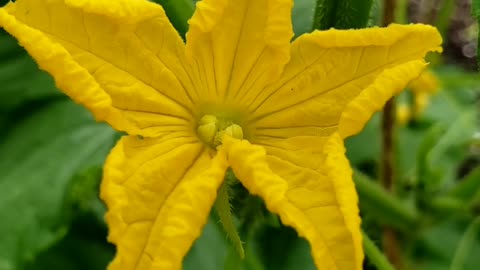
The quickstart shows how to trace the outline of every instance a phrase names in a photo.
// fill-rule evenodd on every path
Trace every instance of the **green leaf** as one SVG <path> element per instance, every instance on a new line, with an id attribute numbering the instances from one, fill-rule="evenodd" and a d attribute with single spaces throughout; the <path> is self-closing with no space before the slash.
<path id="1" fill-rule="evenodd" d="M 292 12 L 292 18 L 293 28 L 294 32 L 297 37 L 302 34 L 311 32 L 314 14 L 315 0 L 294 0 L 294 6 Z"/>
<path id="2" fill-rule="evenodd" d="M 286 270 L 295 270 L 299 269 L 304 270 L 313 270 L 317 269 L 314 264 L 311 254 L 310 246 L 306 240 L 299 237 L 297 232 L 290 227 L 281 226 L 281 227 L 265 226 L 257 233 L 259 237 L 258 242 L 258 249 L 257 253 L 260 254 L 261 258 L 265 265 L 265 269 Z"/>
<path id="3" fill-rule="evenodd" d="M 390 225 L 401 230 L 408 230 L 413 226 L 418 225 L 419 219 L 419 215 L 415 208 L 411 208 L 382 188 L 377 182 L 358 171 L 354 171 L 354 178 L 355 184 L 360 200 L 360 208 L 363 213 L 375 218 L 383 224 Z"/>
<path id="4" fill-rule="evenodd" d="M 63 239 L 47 250 L 38 255 L 35 261 L 25 267 L 24 270 L 105 270 L 108 264 L 112 259 L 114 255 L 114 246 L 105 241 L 107 233 L 106 227 L 104 223 L 99 223 L 95 216 L 89 215 L 76 217 L 68 233 Z"/>
<path id="5" fill-rule="evenodd" d="M 203 230 L 201 237 L 197 240 L 185 259 L 183 265 L 183 270 L 195 270 L 200 269 L 223 270 L 224 268 L 225 260 L 229 246 L 225 237 L 220 227 L 214 224 L 218 222 L 211 216 L 209 221 Z"/>
<path id="6" fill-rule="evenodd" d="M 476 194 L 480 191 L 480 167 L 478 167 L 472 171 L 466 176 L 462 179 L 459 182 L 448 194 L 453 197 L 461 200 L 465 202 L 470 202 L 474 199 Z"/>
<path id="7" fill-rule="evenodd" d="M 25 102 L 39 99 L 43 99 L 51 97 L 58 97 L 62 95 L 60 91 L 57 90 L 51 77 L 43 71 L 39 70 L 37 65 L 25 51 L 18 45 L 16 40 L 7 34 L 2 30 L 0 30 L 0 86 L 0 111 L 8 111 Z"/>
<path id="8" fill-rule="evenodd" d="M 70 181 L 67 194 L 65 194 L 64 208 L 68 211 L 72 212 L 71 216 L 80 215 L 88 213 L 92 214 L 96 217 L 98 221 L 104 223 L 104 218 L 106 207 L 100 199 L 98 195 L 102 177 L 103 165 L 99 162 L 98 164 L 87 168 L 76 173 L 72 180 Z"/>
<path id="9" fill-rule="evenodd" d="M 472 250 L 475 244 L 477 236 L 480 231 L 480 215 L 472 222 L 466 230 L 459 243 L 457 249 L 453 258 L 452 263 L 450 269 L 453 270 L 460 270 L 465 269 L 466 260 L 469 254 Z"/>
<path id="10" fill-rule="evenodd" d="M 346 140 L 347 156 L 349 160 L 355 167 L 359 168 L 363 171 L 371 172 L 372 173 L 376 171 L 376 166 L 378 162 L 380 155 L 381 151 L 380 136 L 380 115 L 381 114 L 377 113 L 370 119 L 362 131 L 358 134 L 349 138 Z"/>
<path id="11" fill-rule="evenodd" d="M 189 27 L 188 22 L 194 12 L 194 5 L 192 0 L 152 0 L 161 5 L 164 9 L 166 14 L 173 25 L 180 34 L 184 39 Z"/>
<path id="12" fill-rule="evenodd" d="M 430 149 L 426 152 L 423 148 L 424 153 L 420 156 L 421 160 L 424 164 L 420 165 L 421 170 L 418 176 L 421 182 L 425 183 L 427 190 L 435 191 L 443 185 L 452 185 L 455 178 L 456 169 L 459 162 L 463 160 L 468 152 L 468 147 L 476 130 L 475 117 L 475 111 L 471 110 L 467 110 L 456 119 L 445 131 L 439 130 L 435 136 L 426 138 L 424 144 L 428 145 Z M 435 130 L 437 127 L 433 127 Z"/>
<path id="13" fill-rule="evenodd" d="M 480 0 L 473 0 L 472 3 L 472 12 L 473 16 L 477 17 L 479 28 L 480 26 Z M 478 36 L 477 55 L 477 60 L 480 66 L 480 33 Z"/>
<path id="14" fill-rule="evenodd" d="M 3 238 L 0 242 L 0 269 L 4 270 L 17 269 L 26 262 L 31 260 L 41 251 L 47 248 L 64 236 L 68 228 L 69 221 L 63 207 L 64 200 L 68 190 L 70 181 L 77 171 L 102 163 L 111 146 L 115 134 L 113 130 L 103 124 L 95 123 L 88 112 L 69 101 L 61 101 L 37 111 L 31 116 L 20 122 L 10 131 L 0 145 L 0 234 Z"/>
<path id="15" fill-rule="evenodd" d="M 416 267 L 411 269 L 434 270 L 451 270 L 450 266 L 454 259 L 457 249 L 465 235 L 466 231 L 473 220 L 448 220 L 437 224 L 427 230 L 422 231 L 418 231 L 418 237 L 410 252 L 413 260 L 417 263 Z M 461 270 L 477 270 L 480 263 L 480 257 L 477 255 L 480 254 L 480 236 L 478 233 L 475 235 L 467 235 L 471 245 L 469 255 L 464 257 L 464 266 Z"/>
<path id="16" fill-rule="evenodd" d="M 370 16 L 373 0 L 317 0 L 314 17 L 313 28 L 323 30 L 333 27 L 339 29 L 363 28 L 367 26 Z"/>

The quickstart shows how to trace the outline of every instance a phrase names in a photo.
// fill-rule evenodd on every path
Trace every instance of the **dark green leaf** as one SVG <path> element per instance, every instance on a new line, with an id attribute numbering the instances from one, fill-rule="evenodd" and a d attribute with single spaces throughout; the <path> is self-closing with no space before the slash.
<path id="1" fill-rule="evenodd" d="M 451 270 L 451 264 L 457 248 L 468 226 L 471 221 L 456 220 L 452 221 L 448 221 L 437 224 L 428 230 L 423 231 L 419 231 L 418 240 L 411 251 L 411 254 L 415 263 L 414 267 L 411 269 L 432 270 Z M 477 255 L 480 254 L 480 235 L 476 235 L 470 236 L 474 242 L 469 253 L 465 259 L 465 264 L 462 270 L 477 270 L 480 263 L 480 257 Z"/>
<path id="2" fill-rule="evenodd" d="M 317 0 L 314 17 L 313 29 L 319 29 L 323 30 L 331 28 L 341 29 L 362 28 L 367 26 L 370 16 L 373 0 Z"/>
<path id="3" fill-rule="evenodd" d="M 104 124 L 95 123 L 88 112 L 76 105 L 68 101 L 61 101 L 44 108 L 16 125 L 7 135 L 0 145 L 0 233 L 2 237 L 0 244 L 0 270 L 16 269 L 25 262 L 33 259 L 37 253 L 45 249 L 65 235 L 69 221 L 64 212 L 63 203 L 69 187 L 69 183 L 76 172 L 94 165 L 100 166 L 111 147 L 115 132 Z"/>
<path id="4" fill-rule="evenodd" d="M 358 171 L 354 171 L 354 178 L 356 189 L 359 195 L 360 201 L 360 209 L 365 213 L 379 221 L 383 224 L 386 224 L 402 230 L 408 230 L 413 226 L 417 225 L 419 219 L 419 215 L 416 209 L 410 207 L 386 191 L 378 184 L 367 176 Z"/>
<path id="5" fill-rule="evenodd" d="M 73 223 L 67 235 L 62 240 L 46 251 L 41 253 L 33 263 L 27 265 L 24 269 L 29 270 L 105 270 L 108 264 L 112 260 L 114 253 L 114 246 L 105 241 L 107 231 L 104 223 L 99 223 L 95 216 L 91 215 L 84 215 L 76 218 Z"/>
<path id="6" fill-rule="evenodd" d="M 192 270 L 203 269 L 220 270 L 224 270 L 225 259 L 229 248 L 227 240 L 220 227 L 215 225 L 216 222 L 212 216 L 204 228 L 201 236 L 195 243 L 184 262 L 184 270 Z"/>
<path id="7" fill-rule="evenodd" d="M 173 25 L 182 37 L 185 38 L 185 34 L 187 33 L 189 27 L 188 25 L 188 21 L 194 13 L 194 5 L 192 0 L 152 0 L 161 5 L 164 9 L 166 14 Z"/>
<path id="8" fill-rule="evenodd" d="M 418 160 L 425 163 L 419 167 L 423 168 L 422 173 L 417 176 L 426 184 L 429 189 L 434 190 L 438 188 L 442 185 L 452 185 L 455 178 L 456 169 L 460 161 L 463 160 L 468 152 L 468 147 L 471 140 L 476 129 L 475 120 L 475 112 L 470 110 L 465 112 L 443 132 L 441 132 L 441 136 L 433 136 L 433 138 L 426 138 L 425 144 L 431 145 L 430 150 L 423 154 L 423 160 Z M 429 139 L 434 141 L 429 141 Z"/>
<path id="9" fill-rule="evenodd" d="M 0 33 L 0 96 L 0 111 L 8 111 L 24 102 L 29 101 L 63 95 L 57 90 L 51 77 L 44 72 L 39 70 L 36 64 L 24 50 L 18 45 L 16 40 L 1 30 Z"/>
<path id="10" fill-rule="evenodd" d="M 480 167 L 478 167 L 472 171 L 465 177 L 459 181 L 459 182 L 449 193 L 450 196 L 460 199 L 466 202 L 472 201 L 479 190 L 480 192 Z"/>

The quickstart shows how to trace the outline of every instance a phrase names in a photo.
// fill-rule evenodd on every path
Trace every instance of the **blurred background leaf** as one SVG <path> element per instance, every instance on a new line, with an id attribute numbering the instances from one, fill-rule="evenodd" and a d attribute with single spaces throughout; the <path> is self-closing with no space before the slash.
<path id="1" fill-rule="evenodd" d="M 0 89 L 0 112 L 7 112 L 12 110 L 23 103 L 36 100 L 62 96 L 62 94 L 55 87 L 52 78 L 46 73 L 39 71 L 37 65 L 25 51 L 18 45 L 16 40 L 7 34 L 2 30 L 0 30 L 0 57 L 1 61 L 0 70 L 0 85 L 3 85 Z"/>
<path id="2" fill-rule="evenodd" d="M 37 252 L 45 249 L 63 237 L 68 230 L 69 224 L 70 209 L 64 209 L 65 194 L 68 194 L 69 183 L 78 171 L 95 165 L 100 166 L 112 145 L 114 135 L 114 131 L 106 125 L 95 123 L 89 113 L 82 108 L 68 101 L 58 101 L 38 109 L 29 116 L 17 122 L 11 129 L 0 145 L 0 214 L 0 233 L 2 237 L 0 244 L 0 269 L 17 269 L 25 262 L 33 260 Z"/>

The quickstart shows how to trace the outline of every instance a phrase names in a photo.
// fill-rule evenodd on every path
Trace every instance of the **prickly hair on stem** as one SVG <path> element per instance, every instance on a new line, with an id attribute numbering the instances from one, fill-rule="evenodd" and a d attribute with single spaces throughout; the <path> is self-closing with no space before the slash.
<path id="1" fill-rule="evenodd" d="M 227 237 L 231 242 L 241 258 L 243 259 L 245 257 L 245 253 L 242 242 L 233 220 L 232 207 L 230 202 L 231 186 L 235 180 L 234 177 L 228 177 L 233 173 L 229 170 L 226 175 L 225 180 L 221 186 L 218 191 L 217 198 L 214 206 Z"/>

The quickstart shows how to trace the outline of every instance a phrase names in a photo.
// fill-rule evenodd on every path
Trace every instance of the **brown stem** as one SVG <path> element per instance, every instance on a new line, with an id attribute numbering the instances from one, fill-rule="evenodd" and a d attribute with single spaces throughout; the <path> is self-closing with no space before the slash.
<path id="1" fill-rule="evenodd" d="M 382 126 L 382 145 L 383 147 L 382 152 L 381 177 L 380 177 L 382 186 L 388 191 L 393 192 L 395 169 L 394 165 L 395 163 L 395 153 L 394 148 L 395 144 L 394 140 L 395 122 L 395 99 L 391 98 L 386 104 L 383 111 Z M 382 245 L 386 256 L 394 267 L 398 270 L 403 269 L 402 259 L 396 231 L 392 228 L 388 226 L 383 227 L 382 240 Z"/>
<path id="2" fill-rule="evenodd" d="M 391 192 L 394 185 L 395 165 L 394 139 L 395 123 L 395 111 L 396 113 L 395 99 L 391 98 L 386 104 L 383 111 L 382 126 L 382 152 L 381 177 L 380 177 L 382 186 L 387 190 Z M 401 254 L 396 233 L 393 228 L 387 226 L 383 228 L 382 241 L 383 249 L 388 259 L 396 269 L 402 269 L 402 261 Z M 386 26 L 394 22 L 396 4 L 396 0 L 384 0 L 384 13 L 383 24 Z"/>
<path id="3" fill-rule="evenodd" d="M 394 172 L 395 157 L 394 142 L 395 120 L 395 99 L 393 96 L 385 105 L 383 110 L 382 125 L 382 152 L 381 177 L 380 177 L 382 186 L 388 191 L 392 191 L 394 180 Z"/>
<path id="4" fill-rule="evenodd" d="M 383 22 L 384 26 L 386 26 L 394 22 L 395 18 L 396 0 L 385 0 L 384 3 L 383 18 Z"/>

